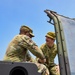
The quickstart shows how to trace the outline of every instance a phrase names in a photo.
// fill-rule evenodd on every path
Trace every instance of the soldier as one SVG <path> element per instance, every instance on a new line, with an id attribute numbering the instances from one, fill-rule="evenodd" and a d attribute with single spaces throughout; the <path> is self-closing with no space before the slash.
<path id="1" fill-rule="evenodd" d="M 4 61 L 8 61 L 17 62 L 24 62 L 28 59 L 26 59 L 29 54 L 28 55 L 28 50 L 37 57 L 41 59 L 43 62 L 43 64 L 46 60 L 42 52 L 38 47 L 36 44 L 36 43 L 33 42 L 31 38 L 35 36 L 34 35 L 32 29 L 27 26 L 23 26 L 25 25 L 21 26 L 20 31 L 20 33 L 14 37 L 10 43 L 9 44 L 4 57 Z M 31 57 L 29 55 L 29 60 L 33 61 Z M 46 75 L 45 72 L 44 75 Z M 39 68 L 38 67 L 38 69 L 39 69 Z M 44 72 L 44 71 L 43 70 L 43 72 Z"/>
<path id="2" fill-rule="evenodd" d="M 59 66 L 57 66 L 54 62 L 54 60 L 57 54 L 57 48 L 54 42 L 55 42 L 55 39 L 56 37 L 54 32 L 48 32 L 45 37 L 46 37 L 46 43 L 42 45 L 41 45 L 40 49 L 41 49 L 46 58 L 46 63 L 45 64 L 48 69 L 50 73 L 50 75 L 59 75 L 59 74 L 58 70 L 57 70 Z M 42 60 L 40 59 L 38 59 L 38 62 L 42 62 Z"/>

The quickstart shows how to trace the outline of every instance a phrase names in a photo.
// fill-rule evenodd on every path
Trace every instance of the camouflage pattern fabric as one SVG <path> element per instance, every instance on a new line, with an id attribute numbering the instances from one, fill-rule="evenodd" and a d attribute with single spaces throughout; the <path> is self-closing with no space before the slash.
<path id="1" fill-rule="evenodd" d="M 32 37 L 34 37 L 33 30 L 27 26 L 23 25 L 22 25 L 20 29 L 20 31 L 24 31 L 29 32 Z"/>
<path id="2" fill-rule="evenodd" d="M 37 58 L 35 59 L 31 56 L 29 52 L 28 53 L 26 57 L 27 61 L 26 59 L 27 62 L 31 62 L 37 65 L 38 69 L 38 72 L 42 74 L 40 75 L 50 75 L 49 72 L 48 68 L 44 65 L 40 63 L 37 62 Z"/>
<path id="3" fill-rule="evenodd" d="M 17 62 L 21 62 L 25 61 L 27 50 L 31 50 L 29 51 L 37 57 L 43 59 L 44 57 L 44 56 L 41 50 L 37 48 L 37 46 L 28 36 L 24 35 L 18 35 L 16 36 L 15 36 L 9 44 L 7 49 L 6 52 L 5 56 L 4 57 L 4 61 L 12 61 L 13 63 L 13 61 Z"/>
<path id="4" fill-rule="evenodd" d="M 46 58 L 46 63 L 45 64 L 48 69 L 49 69 L 50 75 L 60 75 L 56 73 L 56 67 L 55 69 L 56 64 L 54 62 L 54 58 L 56 57 L 57 53 L 57 48 L 55 44 L 54 43 L 53 47 L 49 48 L 46 44 L 46 43 L 42 45 L 41 45 L 40 49 L 41 49 Z"/>
<path id="5" fill-rule="evenodd" d="M 53 75 L 60 75 L 60 72 L 58 71 L 59 69 L 57 71 L 57 66 L 52 66 L 54 67 L 50 67 L 50 74 Z"/>
<path id="6" fill-rule="evenodd" d="M 47 37 L 51 38 L 55 40 L 56 37 L 54 32 L 48 32 L 45 37 Z"/>
<path id="7" fill-rule="evenodd" d="M 34 62 L 34 59 L 29 52 L 30 51 L 27 51 L 26 56 L 26 57 L 25 61 L 30 62 Z"/>
<path id="8" fill-rule="evenodd" d="M 38 68 L 38 72 L 42 74 L 40 75 L 50 75 L 48 70 L 46 66 L 42 64 L 38 63 L 34 63 L 36 64 Z"/>
<path id="9" fill-rule="evenodd" d="M 54 59 L 57 53 L 57 49 L 55 44 L 54 43 L 53 47 L 49 48 L 51 47 L 49 47 L 45 44 L 43 44 L 40 48 L 45 56 L 47 61 L 46 64 L 49 66 L 53 66 L 54 63 Z"/>
<path id="10" fill-rule="evenodd" d="M 37 46 L 28 36 L 24 35 L 18 35 L 16 36 L 15 36 L 8 46 L 4 59 L 4 61 L 10 61 L 14 62 L 12 61 L 17 62 L 27 62 L 25 61 L 29 62 L 33 62 L 34 63 L 34 60 L 30 55 L 28 51 L 29 49 L 30 51 L 31 52 L 36 56 L 39 58 L 43 59 L 44 57 L 44 55 L 43 55 L 41 50 L 40 49 L 38 50 L 39 49 L 34 47 L 36 46 L 37 48 Z M 38 72 L 39 72 L 43 75 L 49 75 L 48 69 L 45 68 L 47 67 L 42 64 L 36 63 L 35 64 L 36 64 L 38 68 Z"/>

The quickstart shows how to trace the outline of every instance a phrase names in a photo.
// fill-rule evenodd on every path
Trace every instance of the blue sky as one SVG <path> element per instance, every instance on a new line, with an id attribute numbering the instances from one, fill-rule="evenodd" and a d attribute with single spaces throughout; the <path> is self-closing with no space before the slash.
<path id="1" fill-rule="evenodd" d="M 44 10 L 49 9 L 55 11 L 59 14 L 73 18 L 75 17 L 75 0 L 0 0 L 0 60 L 2 60 L 4 55 L 9 42 L 10 42 L 13 37 L 19 33 L 20 26 L 23 25 L 23 24 L 28 26 L 32 28 L 34 32 L 35 36 L 33 39 L 37 44 L 39 46 L 45 42 L 45 36 L 48 31 L 54 31 L 54 29 L 53 25 L 51 25 L 47 22 L 49 19 L 44 12 Z M 56 61 L 57 63 L 57 60 Z"/>

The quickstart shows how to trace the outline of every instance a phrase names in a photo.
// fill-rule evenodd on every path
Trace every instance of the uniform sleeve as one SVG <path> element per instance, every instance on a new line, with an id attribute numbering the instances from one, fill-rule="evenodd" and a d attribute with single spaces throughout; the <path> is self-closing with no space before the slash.
<path id="1" fill-rule="evenodd" d="M 26 61 L 34 62 L 34 59 L 29 52 L 30 51 L 27 51 L 26 56 Z"/>
<path id="2" fill-rule="evenodd" d="M 40 48 L 42 51 L 43 52 L 44 52 L 44 48 L 45 44 L 42 44 L 40 47 Z"/>
<path id="3" fill-rule="evenodd" d="M 37 57 L 41 59 L 44 59 L 45 58 L 42 52 L 38 47 L 35 42 L 32 41 L 29 37 L 25 36 L 24 36 L 20 39 L 22 39 L 20 43 L 18 44 L 21 46 L 27 49 L 33 54 Z"/>

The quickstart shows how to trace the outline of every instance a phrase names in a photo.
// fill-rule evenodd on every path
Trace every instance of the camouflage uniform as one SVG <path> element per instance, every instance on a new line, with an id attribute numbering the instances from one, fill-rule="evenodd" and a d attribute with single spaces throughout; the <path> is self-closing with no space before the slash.
<path id="1" fill-rule="evenodd" d="M 25 56 L 27 52 L 27 50 L 29 50 L 36 56 L 42 59 L 44 58 L 43 54 L 41 52 L 40 54 L 40 49 L 38 50 L 35 49 L 34 46 L 37 46 L 28 36 L 24 35 L 18 35 L 16 36 L 15 36 L 13 40 L 12 40 L 8 46 L 4 60 L 12 61 L 16 61 L 23 62 L 25 58 Z"/>
<path id="2" fill-rule="evenodd" d="M 6 52 L 5 56 L 4 57 L 4 61 L 8 61 L 17 62 L 25 62 L 27 57 L 30 57 L 28 58 L 32 60 L 33 59 L 29 56 L 28 51 L 28 50 L 37 57 L 41 59 L 44 59 L 44 56 L 41 50 L 35 47 L 37 47 L 37 46 L 31 39 L 29 36 L 25 35 L 19 35 L 21 34 L 17 35 L 16 35 L 9 44 L 7 49 Z M 26 26 L 22 26 L 20 30 L 22 29 L 22 31 L 25 27 L 25 31 L 29 31 L 30 29 L 30 32 L 31 36 L 35 36 L 32 34 L 32 30 L 28 27 Z M 45 75 L 46 75 L 46 74 L 45 73 Z"/>
<path id="3" fill-rule="evenodd" d="M 26 60 L 27 62 L 31 62 L 36 64 L 38 68 L 38 72 L 42 74 L 40 75 L 49 75 L 49 71 L 47 67 L 41 63 L 38 63 L 37 60 L 39 59 L 34 59 L 30 54 L 28 51 L 26 55 Z"/>
<path id="4" fill-rule="evenodd" d="M 30 51 L 27 51 L 26 56 L 26 57 L 25 61 L 30 62 L 34 62 L 34 59 L 29 52 Z"/>
<path id="5" fill-rule="evenodd" d="M 59 75 L 59 74 L 56 70 L 56 64 L 54 62 L 54 58 L 56 57 L 57 53 L 57 48 L 55 44 L 51 47 L 49 47 L 46 43 L 42 45 L 41 45 L 40 49 L 41 49 L 46 58 L 46 63 L 45 64 L 48 69 L 49 69 L 50 75 Z M 55 39 L 55 34 L 52 32 L 48 32 L 46 36 L 51 38 L 54 39 Z"/>
<path id="6" fill-rule="evenodd" d="M 36 64 L 38 68 L 38 72 L 42 74 L 43 75 L 49 75 L 49 71 L 47 67 L 45 65 L 38 63 L 34 63 Z"/>

